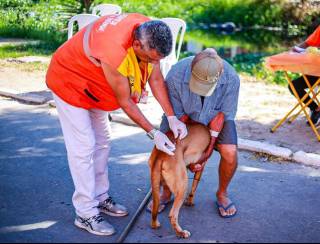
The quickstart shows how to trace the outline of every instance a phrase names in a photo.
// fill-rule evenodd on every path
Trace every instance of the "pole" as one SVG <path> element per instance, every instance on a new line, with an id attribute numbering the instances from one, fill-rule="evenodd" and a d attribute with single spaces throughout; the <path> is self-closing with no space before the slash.
<path id="1" fill-rule="evenodd" d="M 141 203 L 134 215 L 126 227 L 123 231 L 120 236 L 116 242 L 117 243 L 123 243 L 123 242 L 131 229 L 135 223 L 137 219 L 148 202 L 150 198 L 152 193 L 152 189 L 150 189 L 148 193 L 146 195 L 144 199 Z"/>

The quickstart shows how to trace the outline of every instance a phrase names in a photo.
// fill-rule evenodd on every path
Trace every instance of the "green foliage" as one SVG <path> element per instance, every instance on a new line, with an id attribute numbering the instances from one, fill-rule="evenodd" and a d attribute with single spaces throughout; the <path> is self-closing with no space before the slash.
<path id="1" fill-rule="evenodd" d="M 65 35 L 63 30 L 65 27 L 65 22 L 56 14 L 59 10 L 60 6 L 48 1 L 40 1 L 36 4 L 30 0 L 1 0 L 0 5 L 0 36 L 30 38 L 50 41 L 56 43 L 62 43 Z"/>
<path id="2" fill-rule="evenodd" d="M 200 14 L 203 10 L 207 1 L 205 0 L 186 0 L 182 1 L 174 0 L 164 0 L 160 1 L 148 0 L 141 1 L 131 0 L 95 0 L 94 5 L 102 3 L 111 3 L 116 4 L 122 7 L 123 12 L 138 12 L 150 16 L 158 18 L 167 17 L 174 17 L 181 18 L 188 22 L 188 23 L 192 23 L 192 19 L 195 14 Z"/>
<path id="3" fill-rule="evenodd" d="M 48 43 L 42 42 L 37 44 L 32 44 L 12 45 L 8 45 L 0 46 L 0 59 L 7 58 L 14 58 L 26 56 L 46 56 L 50 55 L 55 51 L 57 47 L 54 43 L 50 44 Z"/>
<path id="4" fill-rule="evenodd" d="M 188 24 L 188 30 L 184 40 L 193 40 L 201 44 L 205 47 L 216 47 L 221 53 L 224 47 L 231 47 L 236 46 L 254 52 L 262 51 L 264 53 L 239 55 L 230 61 L 239 72 L 244 72 L 262 79 L 274 82 L 286 84 L 283 75 L 266 70 L 263 64 L 263 58 L 276 52 L 282 51 L 280 46 L 288 46 L 290 42 L 290 36 L 299 34 L 305 37 L 307 32 L 311 32 L 315 27 L 315 23 L 319 22 L 319 5 L 307 0 L 296 1 L 284 0 L 170 0 L 155 1 L 151 0 L 138 1 L 133 0 L 0 0 L 0 36 L 29 38 L 43 40 L 43 43 L 35 46 L 26 45 L 15 47 L 9 46 L 0 48 L 0 57 L 14 57 L 26 55 L 49 55 L 67 39 L 67 21 L 75 14 L 87 12 L 91 12 L 93 6 L 103 2 L 116 4 L 121 6 L 124 12 L 137 12 L 157 18 L 168 17 L 175 17 L 184 19 Z M 232 35 L 216 35 L 210 28 L 204 31 L 198 30 L 209 26 L 213 23 L 220 23 L 233 21 L 236 25 L 246 29 L 270 26 L 284 28 L 283 32 L 273 32 L 271 35 L 261 31 L 244 32 L 240 34 L 236 33 Z M 182 52 L 181 58 L 191 53 Z"/>
<path id="5" fill-rule="evenodd" d="M 70 17 L 76 14 L 86 12 L 90 12 L 93 6 L 103 2 L 117 4 L 121 6 L 124 12 L 139 12 L 146 15 L 158 18 L 165 17 L 177 17 L 186 20 L 189 28 L 197 28 L 214 23 L 220 23 L 229 21 L 233 21 L 238 26 L 250 27 L 261 26 L 271 26 L 286 27 L 290 34 L 295 34 L 306 28 L 300 26 L 310 26 L 312 21 L 318 17 L 319 10 L 307 1 L 302 1 L 276 0 L 187 0 L 183 1 L 173 0 L 164 0 L 160 1 L 148 0 L 141 1 L 131 0 L 22 0 L 0 0 L 0 36 L 36 38 L 52 42 L 61 43 L 66 40 L 66 32 L 67 22 Z"/>
<path id="6" fill-rule="evenodd" d="M 158 17 L 175 17 L 184 19 L 188 24 L 189 27 L 196 28 L 204 24 L 208 26 L 213 23 L 220 23 L 232 21 L 239 27 L 249 28 L 265 26 L 282 27 L 291 34 L 304 32 L 307 28 L 314 29 L 313 23 L 319 21 L 319 6 L 311 1 L 269 0 L 187 0 L 183 1 L 177 0 L 164 0 L 160 1 L 148 0 L 141 1 L 131 0 L 95 0 L 93 5 L 104 3 L 113 3 L 121 6 L 124 12 L 138 12 L 149 16 Z"/>
<path id="7" fill-rule="evenodd" d="M 237 55 L 234 59 L 228 60 L 239 73 L 244 73 L 255 77 L 260 80 L 263 80 L 269 83 L 275 83 L 281 85 L 287 85 L 288 83 L 283 73 L 279 71 L 273 72 L 266 68 L 265 63 L 265 57 L 272 55 L 273 54 L 264 53 L 260 53 L 262 54 L 251 54 Z M 288 72 L 290 78 L 292 79 L 296 78 L 300 75 L 298 74 Z"/>

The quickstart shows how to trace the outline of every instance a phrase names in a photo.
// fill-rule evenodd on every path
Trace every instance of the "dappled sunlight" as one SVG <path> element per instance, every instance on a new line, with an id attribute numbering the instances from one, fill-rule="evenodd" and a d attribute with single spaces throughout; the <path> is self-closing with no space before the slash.
<path id="1" fill-rule="evenodd" d="M 315 171 L 317 170 L 313 171 L 312 171 L 308 173 L 308 176 L 311 177 L 320 177 L 320 170 Z"/>
<path id="2" fill-rule="evenodd" d="M 52 125 L 51 126 L 43 125 L 31 125 L 33 126 L 28 126 L 26 129 L 29 131 L 34 131 L 45 130 L 49 130 L 56 129 L 56 126 Z"/>
<path id="3" fill-rule="evenodd" d="M 15 137 L 6 137 L 8 138 L 4 138 L 0 140 L 0 143 L 7 143 L 15 140 Z"/>
<path id="4" fill-rule="evenodd" d="M 9 156 L 7 155 L 0 155 L 0 159 L 10 159 L 17 158 L 34 157 L 38 157 L 51 156 L 49 157 L 56 156 L 62 156 L 66 154 L 50 151 L 52 150 L 44 148 L 26 147 L 22 147 L 24 148 L 17 149 L 15 153 Z"/>
<path id="5" fill-rule="evenodd" d="M 244 166 L 239 166 L 237 170 L 237 171 L 244 172 L 250 172 L 248 173 L 252 172 L 267 173 L 271 173 L 276 171 L 274 171 L 268 170 L 254 167 Z"/>
<path id="6" fill-rule="evenodd" d="M 64 142 L 64 139 L 62 135 L 60 136 L 58 136 L 49 138 L 45 138 L 40 141 L 44 142 Z"/>
<path id="7" fill-rule="evenodd" d="M 23 147 L 25 148 L 21 148 L 16 151 L 23 154 L 25 153 L 30 154 L 28 153 L 34 154 L 34 153 L 36 154 L 43 153 L 47 151 L 47 149 L 30 147 Z"/>
<path id="8" fill-rule="evenodd" d="M 0 228 L 0 233 L 5 233 L 20 232 L 33 230 L 40 229 L 46 229 L 52 226 L 58 222 L 56 221 L 42 221 L 44 222 L 39 222 L 37 223 L 24 225 L 8 226 Z"/>
<path id="9" fill-rule="evenodd" d="M 142 130 L 135 127 L 127 126 L 125 126 L 120 128 L 122 129 L 119 131 L 112 129 L 111 138 L 111 140 L 116 140 L 128 137 L 129 134 L 131 138 L 137 136 L 142 133 Z M 134 130 L 139 130 L 135 133 L 133 133 Z"/>
<path id="10" fill-rule="evenodd" d="M 115 162 L 118 164 L 136 165 L 139 164 L 146 164 L 148 161 L 150 154 L 151 153 L 138 153 L 136 154 L 130 154 L 124 155 L 117 157 L 111 157 L 109 158 L 110 162 Z"/>
<path id="11" fill-rule="evenodd" d="M 24 119 L 24 120 L 15 121 L 11 121 L 11 124 L 22 124 L 23 125 L 27 123 L 33 123 L 33 121 L 32 120 L 28 120 Z"/>

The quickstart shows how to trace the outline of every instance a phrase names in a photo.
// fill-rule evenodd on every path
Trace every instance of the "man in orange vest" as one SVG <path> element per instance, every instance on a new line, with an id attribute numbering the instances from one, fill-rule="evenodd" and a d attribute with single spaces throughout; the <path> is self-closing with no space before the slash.
<path id="1" fill-rule="evenodd" d="M 168 26 L 160 21 L 151 21 L 148 17 L 138 14 L 105 15 L 80 31 L 58 49 L 53 56 L 47 72 L 46 83 L 53 93 L 66 146 L 69 166 L 75 187 L 73 202 L 76 212 L 75 225 L 97 235 L 112 235 L 116 230 L 99 213 L 103 213 L 113 216 L 125 216 L 129 213 L 125 207 L 114 202 L 108 194 L 109 186 L 107 163 L 110 146 L 110 128 L 108 118 L 108 112 L 120 108 L 152 138 L 157 148 L 170 155 L 174 154 L 175 147 L 165 134 L 155 129 L 152 125 L 144 116 L 136 104 L 146 98 L 147 94 L 145 90 L 147 80 L 153 94 L 162 107 L 169 121 L 170 127 L 176 137 L 184 138 L 187 134 L 186 126 L 176 118 L 169 100 L 162 74 L 160 73 L 159 61 L 170 53 L 172 48 L 172 35 Z"/>

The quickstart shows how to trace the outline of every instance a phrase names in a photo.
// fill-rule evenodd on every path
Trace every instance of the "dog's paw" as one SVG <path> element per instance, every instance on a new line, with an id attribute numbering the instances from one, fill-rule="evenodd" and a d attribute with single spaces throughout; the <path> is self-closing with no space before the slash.
<path id="1" fill-rule="evenodd" d="M 177 237 L 186 239 L 190 237 L 191 235 L 191 233 L 189 231 L 185 230 L 184 230 L 180 232 L 177 232 Z"/>
<path id="2" fill-rule="evenodd" d="M 193 199 L 187 198 L 184 203 L 185 206 L 192 207 L 195 205 L 193 201 Z"/>
<path id="3" fill-rule="evenodd" d="M 151 224 L 151 228 L 155 229 L 160 228 L 161 225 L 159 221 L 158 220 L 156 221 L 152 221 Z"/>

